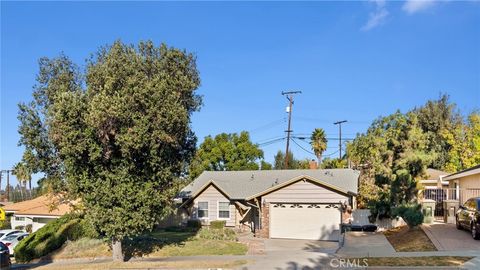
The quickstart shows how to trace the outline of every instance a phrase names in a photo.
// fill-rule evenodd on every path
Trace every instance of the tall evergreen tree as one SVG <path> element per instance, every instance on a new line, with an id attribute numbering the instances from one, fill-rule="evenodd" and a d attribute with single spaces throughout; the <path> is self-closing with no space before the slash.
<path id="1" fill-rule="evenodd" d="M 194 93 L 200 83 L 194 56 L 184 51 L 162 45 L 158 47 L 151 42 L 140 42 L 138 46 L 126 45 L 118 41 L 112 45 L 101 48 L 88 62 L 85 74 L 80 73 L 66 56 L 53 59 L 42 59 L 40 63 L 39 85 L 34 92 L 34 101 L 28 105 L 21 105 L 20 117 L 23 121 L 20 130 L 22 136 L 21 143 L 27 147 L 24 158 L 42 172 L 56 176 L 73 197 L 80 198 L 86 209 L 86 217 L 100 233 L 112 239 L 113 260 L 123 260 L 122 241 L 127 237 L 131 237 L 152 229 L 156 222 L 169 213 L 172 200 L 177 191 L 176 179 L 182 176 L 194 152 L 196 140 L 190 126 L 190 115 L 201 107 L 201 98 Z"/>

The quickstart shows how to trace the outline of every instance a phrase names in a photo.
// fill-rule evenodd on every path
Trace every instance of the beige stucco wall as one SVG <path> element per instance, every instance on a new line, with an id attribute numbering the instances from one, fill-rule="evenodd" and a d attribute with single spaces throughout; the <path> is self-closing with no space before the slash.
<path id="1" fill-rule="evenodd" d="M 192 214 L 192 218 L 197 218 L 198 202 L 208 202 L 208 218 L 202 220 L 208 225 L 210 221 L 219 220 L 218 215 L 218 202 L 230 202 L 230 219 L 221 219 L 226 221 L 226 226 L 235 226 L 236 211 L 233 203 L 231 203 L 229 199 L 225 196 L 215 187 L 215 186 L 211 185 L 206 188 L 203 192 L 194 199 L 194 210 Z"/>

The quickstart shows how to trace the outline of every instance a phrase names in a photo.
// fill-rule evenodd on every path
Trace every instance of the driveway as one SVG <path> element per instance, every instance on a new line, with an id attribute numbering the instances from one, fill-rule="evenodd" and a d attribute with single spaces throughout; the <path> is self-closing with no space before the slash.
<path id="1" fill-rule="evenodd" d="M 250 264 L 249 264 L 240 268 L 244 270 L 263 269 L 267 270 L 271 269 L 278 270 L 323 269 L 327 269 L 331 258 L 335 256 L 334 254 L 338 248 L 338 242 L 323 241 L 284 239 L 265 239 L 265 255 L 259 256 Z"/>
<path id="2" fill-rule="evenodd" d="M 470 250 L 480 250 L 480 240 L 474 240 L 471 236 L 470 232 L 465 230 L 457 230 L 455 224 L 433 223 L 435 224 L 426 224 L 422 225 L 422 227 L 428 236 L 439 251 L 447 251 Z"/>
<path id="3" fill-rule="evenodd" d="M 337 253 L 342 255 L 349 256 L 367 257 L 372 256 L 390 256 L 395 253 L 395 250 L 386 238 L 383 233 L 379 232 L 349 232 L 345 234 L 345 238 L 344 245 Z"/>

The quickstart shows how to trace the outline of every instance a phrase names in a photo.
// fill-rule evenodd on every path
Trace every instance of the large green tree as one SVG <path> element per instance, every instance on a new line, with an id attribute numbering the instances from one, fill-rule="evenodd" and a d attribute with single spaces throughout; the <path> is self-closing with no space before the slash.
<path id="1" fill-rule="evenodd" d="M 86 217 L 100 233 L 112 239 L 113 260 L 123 260 L 122 241 L 127 237 L 132 237 L 152 228 L 160 219 L 170 212 L 172 199 L 177 191 L 176 180 L 182 176 L 194 152 L 196 140 L 190 126 L 190 115 L 201 107 L 201 99 L 195 92 L 200 83 L 194 56 L 184 51 L 162 45 L 158 47 L 151 42 L 140 42 L 138 46 L 126 45 L 119 41 L 112 45 L 101 48 L 89 59 L 85 73 L 79 72 L 66 56 L 40 60 L 39 86 L 33 92 L 34 102 L 20 107 L 22 144 L 26 146 L 24 159 L 48 175 L 51 166 L 55 166 L 52 172 L 74 198 L 80 198 L 86 209 Z M 35 136 L 30 136 L 29 131 L 36 132 Z"/>
<path id="2" fill-rule="evenodd" d="M 219 134 L 214 137 L 210 136 L 205 137 L 204 141 L 200 145 L 196 153 L 189 170 L 190 177 L 193 179 L 199 175 L 205 170 L 216 171 L 245 170 L 259 170 L 259 162 L 263 157 L 263 152 L 256 144 L 252 143 L 248 132 L 243 131 L 239 134 L 235 133 L 230 134 L 224 133 Z M 265 169 L 272 168 L 264 162 L 262 166 Z"/>
<path id="3" fill-rule="evenodd" d="M 324 130 L 320 128 L 316 128 L 312 133 L 310 138 L 311 142 L 311 146 L 318 160 L 318 164 L 322 164 L 322 156 L 323 152 L 327 149 L 327 139 Z"/>
<path id="4" fill-rule="evenodd" d="M 381 218 L 391 216 L 393 207 L 416 202 L 416 179 L 424 174 L 426 168 L 436 155 L 427 148 L 427 135 L 419 128 L 417 115 L 413 113 L 403 114 L 397 111 L 395 114 L 377 119 L 370 127 L 365 134 L 359 135 L 347 148 L 349 158 L 354 163 L 356 167 L 362 169 L 364 175 L 372 179 L 363 178 L 359 188 L 361 193 L 360 200 L 363 205 L 369 204 L 371 206 L 372 214 Z"/>

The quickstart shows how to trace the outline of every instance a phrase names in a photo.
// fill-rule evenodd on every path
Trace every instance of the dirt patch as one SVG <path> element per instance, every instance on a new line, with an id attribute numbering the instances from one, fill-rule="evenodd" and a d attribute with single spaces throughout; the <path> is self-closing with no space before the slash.
<path id="1" fill-rule="evenodd" d="M 384 234 L 388 240 L 397 252 L 410 252 L 433 251 L 438 251 L 434 245 L 425 233 L 420 227 L 410 228 L 407 226 L 402 226 L 395 228 L 391 229 L 384 232 Z"/>

